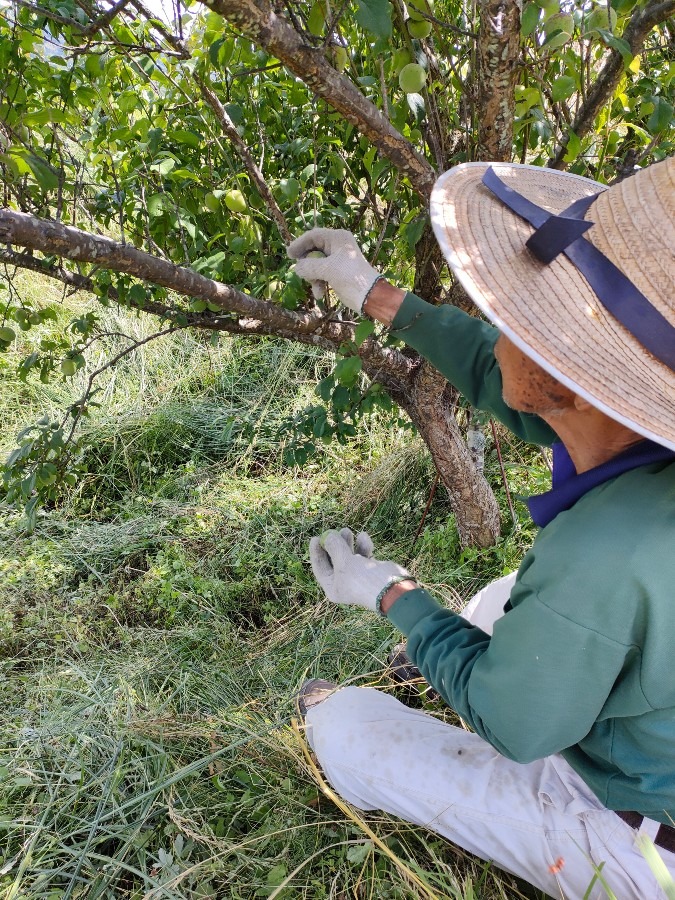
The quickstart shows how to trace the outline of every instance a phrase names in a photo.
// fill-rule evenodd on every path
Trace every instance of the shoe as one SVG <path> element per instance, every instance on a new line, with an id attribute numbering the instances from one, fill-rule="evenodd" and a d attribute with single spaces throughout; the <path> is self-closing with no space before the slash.
<path id="1" fill-rule="evenodd" d="M 295 698 L 296 709 L 299 716 L 304 720 L 309 709 L 326 699 L 332 693 L 338 688 L 337 684 L 321 679 L 312 679 L 307 681 L 302 685 Z"/>
<path id="2" fill-rule="evenodd" d="M 421 672 L 412 662 L 407 654 L 405 643 L 400 643 L 393 647 L 387 658 L 387 674 L 396 682 L 410 689 L 417 688 L 420 694 L 424 694 L 425 698 L 430 701 L 435 701 L 440 699 L 438 692 L 427 683 Z"/>

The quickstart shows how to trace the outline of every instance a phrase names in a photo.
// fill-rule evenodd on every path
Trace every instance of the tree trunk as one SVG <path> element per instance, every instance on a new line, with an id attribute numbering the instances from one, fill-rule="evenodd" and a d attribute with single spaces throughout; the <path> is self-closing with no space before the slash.
<path id="1" fill-rule="evenodd" d="M 418 429 L 429 449 L 442 481 L 448 492 L 462 546 L 488 547 L 494 545 L 500 534 L 499 509 L 489 484 L 475 466 L 468 448 L 452 412 L 457 393 L 437 370 L 424 360 L 415 373 L 408 401 L 402 404 Z"/>
<path id="2" fill-rule="evenodd" d="M 477 159 L 481 161 L 510 161 L 513 147 L 513 127 L 515 112 L 515 89 L 518 74 L 520 33 L 520 7 L 517 0 L 479 0 L 480 20 L 478 43 L 478 99 L 477 108 L 479 117 Z"/>

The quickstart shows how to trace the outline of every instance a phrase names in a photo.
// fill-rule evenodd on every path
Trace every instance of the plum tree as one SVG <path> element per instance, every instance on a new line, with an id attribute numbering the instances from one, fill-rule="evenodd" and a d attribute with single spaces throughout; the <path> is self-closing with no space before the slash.
<path id="1" fill-rule="evenodd" d="M 613 16 L 593 30 L 590 4 L 579 2 L 506 4 L 501 0 L 414 2 L 359 0 L 345 7 L 291 0 L 281 9 L 267 0 L 195 0 L 187 7 L 177 3 L 171 22 L 147 8 L 142 1 L 6 0 L 0 20 L 0 257 L 7 280 L 22 268 L 35 271 L 97 298 L 55 340 L 41 344 L 38 325 L 56 312 L 23 295 L 17 283 L 0 296 L 0 351 L 10 347 L 19 331 L 27 351 L 17 370 L 21 379 L 71 377 L 77 370 L 93 374 L 87 357 L 102 339 L 96 304 L 121 304 L 158 319 L 158 334 L 184 327 L 256 337 L 269 334 L 336 353 L 335 373 L 317 386 L 317 403 L 294 425 L 293 458 L 300 464 L 325 440 L 349 441 L 363 415 L 397 403 L 426 441 L 452 502 L 462 544 L 488 547 L 498 535 L 499 513 L 488 483 L 474 466 L 464 438 L 465 418 L 455 413 L 457 396 L 433 368 L 380 333 L 321 302 L 293 275 L 284 245 L 312 224 L 353 229 L 372 263 L 432 303 L 467 301 L 445 267 L 430 231 L 426 203 L 438 173 L 465 160 L 514 160 L 549 166 L 608 180 L 672 152 L 672 24 L 675 0 L 612 0 Z M 87 392 L 56 421 L 43 422 L 24 434 L 3 469 L 5 499 L 34 514 L 38 502 L 56 501 L 77 460 L 77 426 L 91 399 Z M 555 32 L 565 37 L 558 47 L 545 39 Z"/>

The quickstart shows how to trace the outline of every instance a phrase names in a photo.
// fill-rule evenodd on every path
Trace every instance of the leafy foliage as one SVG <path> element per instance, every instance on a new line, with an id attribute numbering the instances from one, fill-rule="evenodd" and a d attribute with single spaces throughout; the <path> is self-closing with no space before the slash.
<path id="1" fill-rule="evenodd" d="M 347 121 L 269 54 L 238 34 L 231 24 L 199 4 L 175 10 L 171 24 L 135 3 L 96 27 L 97 9 L 90 18 L 74 0 L 49 0 L 36 6 L 5 4 L 0 11 L 0 168 L 5 206 L 99 232 L 294 312 L 315 311 L 315 304 L 286 259 L 284 227 L 294 235 L 315 224 L 356 230 L 365 253 L 399 284 L 414 284 L 413 256 L 423 266 L 426 211 L 413 182 Z M 621 34 L 646 0 L 613 0 L 611 14 L 587 0 L 537 1 L 523 7 L 520 73 L 515 97 L 513 157 L 544 166 L 563 139 L 569 170 L 604 180 L 672 152 L 673 71 L 671 24 L 656 26 L 635 58 Z M 291 2 L 288 15 L 304 42 L 320 51 L 381 111 L 412 147 L 440 168 L 474 158 L 478 108 L 474 63 L 479 20 L 459 0 L 442 0 L 411 12 L 433 27 L 429 38 L 411 38 L 403 5 L 389 0 L 362 0 L 337 12 L 319 0 L 310 6 Z M 12 286 L 13 268 L 5 268 L 8 296 L 0 306 L 0 352 L 20 341 L 26 352 L 19 365 L 23 379 L 71 379 L 81 372 L 96 376 L 95 355 L 107 345 L 95 304 L 50 337 L 39 337 L 40 326 L 54 314 L 51 307 L 25 302 Z M 3 475 L 8 500 L 34 510 L 35 502 L 53 502 L 76 471 L 78 427 L 96 397 L 93 377 L 81 399 L 57 421 L 42 422 L 24 433 Z M 3 260 L 45 269 L 74 288 L 84 283 L 103 305 L 118 304 L 152 312 L 178 328 L 193 323 L 210 328 L 218 315 L 225 330 L 238 324 L 214 302 L 180 297 L 153 282 L 45 255 L 19 259 L 10 253 Z M 347 355 L 318 390 L 327 407 L 314 406 L 298 417 L 290 450 L 300 462 L 323 440 L 351 438 L 359 417 L 387 403 L 381 388 L 354 377 L 359 357 Z M 619 84 L 583 135 L 570 129 L 613 49 L 623 54 L 624 70 Z M 402 65 L 413 61 L 427 72 L 426 86 L 420 94 L 402 92 L 397 78 Z M 267 197 L 253 169 L 256 163 L 269 192 Z"/>

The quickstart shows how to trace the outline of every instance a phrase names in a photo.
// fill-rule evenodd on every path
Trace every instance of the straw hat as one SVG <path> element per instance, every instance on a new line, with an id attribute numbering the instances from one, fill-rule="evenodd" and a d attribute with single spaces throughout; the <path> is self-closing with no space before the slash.
<path id="1" fill-rule="evenodd" d="M 561 382 L 615 420 L 661 444 L 675 450 L 675 371 L 657 359 L 605 308 L 575 264 L 562 253 L 546 265 L 524 245 L 536 229 L 507 206 L 481 181 L 490 163 L 466 163 L 443 174 L 435 184 L 431 198 L 431 217 L 435 234 L 446 259 L 472 300 L 513 343 Z M 582 177 L 539 167 L 500 163 L 491 164 L 495 174 L 509 187 L 556 216 L 580 198 L 599 194 L 582 218 L 594 224 L 582 235 L 628 277 L 651 305 L 675 329 L 675 157 L 648 167 L 610 188 Z M 668 335 L 668 325 L 663 321 L 659 334 Z"/>

